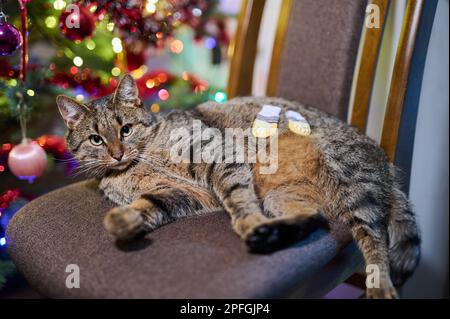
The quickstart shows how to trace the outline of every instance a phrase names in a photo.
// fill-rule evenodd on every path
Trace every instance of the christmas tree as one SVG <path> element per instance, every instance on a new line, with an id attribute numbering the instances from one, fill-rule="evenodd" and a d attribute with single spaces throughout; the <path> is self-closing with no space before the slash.
<path id="1" fill-rule="evenodd" d="M 188 108 L 210 99 L 222 102 L 227 99 L 224 91 L 227 73 L 226 54 L 230 40 L 227 23 L 233 16 L 219 10 L 219 1 L 195 0 L 123 0 L 119 1 L 89 0 L 70 1 L 58 0 L 0 0 L 0 222 L 0 259 L 5 259 L 5 230 L 8 221 L 20 207 L 28 201 L 52 189 L 74 181 L 70 176 L 76 167 L 65 147 L 63 136 L 65 130 L 56 112 L 55 96 L 59 94 L 65 94 L 84 101 L 113 93 L 123 73 L 130 73 L 137 81 L 141 96 L 151 112 L 161 112 L 170 108 Z M 32 167 L 26 163 L 16 163 L 19 152 L 33 152 L 36 156 Z M 10 262 L 0 260 L 0 286 L 5 280 L 6 274 L 11 272 Z"/>

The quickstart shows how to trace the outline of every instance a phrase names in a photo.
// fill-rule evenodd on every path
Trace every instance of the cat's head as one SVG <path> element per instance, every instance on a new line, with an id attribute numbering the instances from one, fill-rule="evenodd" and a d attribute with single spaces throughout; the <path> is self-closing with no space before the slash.
<path id="1" fill-rule="evenodd" d="M 146 145 L 147 136 L 154 117 L 144 107 L 139 97 L 138 89 L 135 80 L 129 75 L 125 75 L 120 82 L 114 94 L 83 104 L 65 96 L 57 96 L 57 104 L 60 112 L 68 129 L 67 140 L 68 148 L 78 161 L 82 170 L 91 175 L 100 176 L 111 170 L 123 170 L 129 167 L 131 163 L 138 161 Z"/>

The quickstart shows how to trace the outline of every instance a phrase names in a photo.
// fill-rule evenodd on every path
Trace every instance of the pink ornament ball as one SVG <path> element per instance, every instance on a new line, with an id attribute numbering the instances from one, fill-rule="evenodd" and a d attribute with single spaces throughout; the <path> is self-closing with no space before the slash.
<path id="1" fill-rule="evenodd" d="M 9 168 L 13 174 L 22 180 L 26 180 L 31 184 L 35 179 L 43 174 L 47 166 L 47 158 L 46 153 L 42 147 L 34 141 L 32 142 L 23 142 L 20 144 L 15 146 L 10 152 L 8 158 L 8 164 Z"/>

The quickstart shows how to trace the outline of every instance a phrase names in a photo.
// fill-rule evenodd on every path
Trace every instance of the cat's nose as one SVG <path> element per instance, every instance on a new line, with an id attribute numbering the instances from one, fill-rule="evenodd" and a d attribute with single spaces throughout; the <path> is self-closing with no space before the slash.
<path id="1" fill-rule="evenodd" d="M 118 150 L 114 151 L 111 155 L 112 157 L 118 161 L 122 161 L 121 160 L 124 154 L 122 150 Z"/>

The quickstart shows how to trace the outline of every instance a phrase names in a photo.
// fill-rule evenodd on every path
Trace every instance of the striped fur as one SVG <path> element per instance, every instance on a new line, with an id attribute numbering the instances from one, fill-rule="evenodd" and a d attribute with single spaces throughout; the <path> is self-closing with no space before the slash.
<path id="1" fill-rule="evenodd" d="M 100 187 L 107 197 L 120 205 L 105 216 L 105 227 L 118 240 L 130 240 L 174 220 L 223 208 L 230 214 L 233 229 L 248 245 L 252 252 L 267 253 L 284 247 L 306 236 L 318 225 L 339 223 L 347 226 L 361 250 L 367 264 L 377 264 L 381 272 L 380 288 L 368 289 L 366 296 L 376 298 L 393 298 L 397 296 L 392 284 L 401 285 L 414 270 L 418 262 L 420 240 L 414 216 L 405 194 L 401 191 L 395 168 L 387 162 L 386 156 L 376 143 L 339 120 L 315 109 L 277 98 L 236 98 L 224 104 L 207 102 L 190 111 L 175 111 L 165 114 L 152 114 L 145 109 L 137 96 L 137 89 L 131 77 L 126 76 L 121 82 L 115 95 L 93 101 L 83 106 L 74 106 L 74 101 L 63 97 L 58 98 L 58 105 L 68 126 L 67 142 L 70 150 L 80 162 L 85 172 L 100 179 Z M 201 120 L 204 128 L 218 128 L 222 134 L 226 128 L 248 129 L 263 104 L 275 104 L 286 110 L 299 111 L 310 123 L 312 131 L 310 136 L 297 136 L 286 130 L 286 119 L 281 117 L 278 141 L 278 170 L 272 175 L 259 174 L 260 163 L 226 163 L 218 161 L 210 163 L 175 163 L 169 158 L 171 144 L 168 140 L 172 130 L 183 128 L 191 132 L 194 120 Z M 201 143 L 203 147 L 225 147 L 224 143 L 192 140 L 188 146 L 189 150 L 195 150 L 196 143 Z M 101 136 L 104 144 L 96 147 L 89 141 L 92 134 Z M 133 130 L 130 136 L 121 136 L 121 128 L 129 123 Z M 112 157 L 118 152 L 123 153 L 123 164 Z"/>

